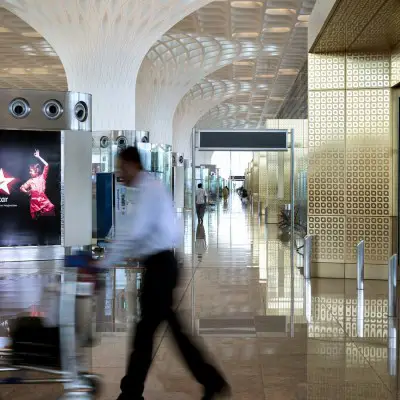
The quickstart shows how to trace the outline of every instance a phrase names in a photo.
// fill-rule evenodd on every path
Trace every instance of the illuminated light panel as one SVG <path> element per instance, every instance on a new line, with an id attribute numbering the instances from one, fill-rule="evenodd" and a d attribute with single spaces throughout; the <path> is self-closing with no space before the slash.
<path id="1" fill-rule="evenodd" d="M 287 15 L 288 16 L 292 16 L 296 14 L 296 10 L 294 9 L 276 8 L 267 8 L 266 13 L 267 15 L 276 16 L 283 16 Z"/>
<path id="2" fill-rule="evenodd" d="M 233 39 L 234 38 L 258 38 L 259 36 L 259 32 L 236 32 L 232 34 Z"/>
<path id="3" fill-rule="evenodd" d="M 0 33 L 7 33 L 11 32 L 11 30 L 5 27 L 0 26 Z"/>
<path id="4" fill-rule="evenodd" d="M 252 76 L 249 76 L 245 77 L 238 77 L 237 79 L 241 81 L 249 81 L 253 80 L 253 77 Z"/>
<path id="5" fill-rule="evenodd" d="M 233 62 L 233 65 L 238 66 L 250 66 L 254 65 L 254 61 L 246 60 L 240 60 L 242 61 L 237 61 Z"/>
<path id="6" fill-rule="evenodd" d="M 287 33 L 291 31 L 291 28 L 289 27 L 271 27 L 263 30 L 263 32 L 268 33 Z"/>
<path id="7" fill-rule="evenodd" d="M 11 68 L 7 71 L 11 74 L 16 75 L 22 75 L 26 74 L 26 70 L 23 68 Z"/>
<path id="8" fill-rule="evenodd" d="M 260 74 L 256 76 L 258 77 L 256 78 L 266 79 L 270 79 L 275 78 L 275 74 Z"/>
<path id="9" fill-rule="evenodd" d="M 30 31 L 32 32 L 22 32 L 22 36 L 33 38 L 40 38 L 42 37 L 39 33 L 35 31 Z"/>
<path id="10" fill-rule="evenodd" d="M 263 51 L 277 51 L 278 49 L 279 48 L 275 45 L 267 45 L 269 46 L 265 46 L 263 49 Z"/>
<path id="11" fill-rule="evenodd" d="M 309 25 L 309 23 L 307 22 L 297 22 L 295 25 L 296 28 L 307 28 Z"/>
<path id="12" fill-rule="evenodd" d="M 236 8 L 244 8 L 251 9 L 260 8 L 263 6 L 263 2 L 259 1 L 232 1 L 231 3 L 231 7 Z"/>
<path id="13" fill-rule="evenodd" d="M 299 15 L 298 17 L 298 21 L 303 22 L 309 22 L 310 15 Z"/>
<path id="14" fill-rule="evenodd" d="M 299 71 L 296 69 L 280 69 L 279 71 L 279 75 L 284 75 L 288 76 L 293 75 L 297 75 Z"/>
<path id="15" fill-rule="evenodd" d="M 32 71 L 33 74 L 42 75 L 47 75 L 49 73 L 48 69 L 44 68 L 33 68 Z"/>
<path id="16" fill-rule="evenodd" d="M 270 97 L 269 100 L 274 101 L 282 101 L 286 98 L 282 97 Z"/>

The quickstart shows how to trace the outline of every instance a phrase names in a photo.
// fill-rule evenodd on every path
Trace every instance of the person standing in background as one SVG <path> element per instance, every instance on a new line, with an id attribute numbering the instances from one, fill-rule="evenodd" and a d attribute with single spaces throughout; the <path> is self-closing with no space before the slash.
<path id="1" fill-rule="evenodd" d="M 229 190 L 227 186 L 226 185 L 223 189 L 223 197 L 225 204 L 228 200 L 229 194 Z"/>
<path id="2" fill-rule="evenodd" d="M 207 194 L 203 187 L 202 183 L 199 183 L 196 192 L 195 197 L 196 195 L 196 211 L 199 223 L 203 225 L 204 214 L 205 214 L 207 198 Z"/>
<path id="3" fill-rule="evenodd" d="M 118 154 L 118 168 L 120 177 L 126 186 L 137 188 L 135 206 L 121 228 L 117 232 L 116 237 L 110 248 L 110 254 L 99 265 L 104 268 L 110 268 L 131 257 L 142 259 L 145 272 L 141 292 L 141 318 L 136 327 L 132 351 L 125 376 L 120 383 L 121 393 L 117 400 L 143 400 L 144 384 L 152 362 L 154 335 L 161 322 L 167 321 L 177 346 L 186 364 L 195 378 L 204 388 L 203 400 L 212 400 L 218 395 L 230 395 L 230 388 L 222 375 L 206 358 L 189 337 L 183 331 L 181 322 L 173 307 L 173 295 L 179 279 L 178 262 L 173 251 L 181 242 L 181 230 L 178 225 L 172 199 L 162 182 L 144 172 L 139 153 L 136 147 L 129 147 Z"/>

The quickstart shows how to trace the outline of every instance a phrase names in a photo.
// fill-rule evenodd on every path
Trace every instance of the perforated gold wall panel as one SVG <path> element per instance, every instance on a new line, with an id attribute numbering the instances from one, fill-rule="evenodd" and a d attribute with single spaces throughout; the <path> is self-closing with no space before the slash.
<path id="1" fill-rule="evenodd" d="M 391 107 L 391 55 L 387 53 L 377 54 L 309 54 L 309 120 L 308 223 L 309 233 L 315 235 L 314 261 L 352 263 L 356 261 L 356 245 L 363 238 L 366 242 L 366 263 L 386 264 L 392 250 L 393 184 L 393 157 Z M 331 79 L 328 75 L 334 75 L 336 79 Z"/>
<path id="2" fill-rule="evenodd" d="M 395 86 L 399 84 L 400 82 L 400 46 L 398 46 L 392 51 L 391 58 L 391 86 Z"/>
<path id="3" fill-rule="evenodd" d="M 348 51 L 368 52 L 369 51 L 380 52 L 392 49 L 398 43 L 400 34 L 399 23 L 400 4 L 398 0 L 338 0 L 336 5 L 333 9 L 324 26 L 317 41 L 313 45 L 312 52 L 321 54 L 328 52 L 334 53 Z"/>
<path id="4" fill-rule="evenodd" d="M 266 205 L 267 201 L 268 185 L 267 164 L 267 153 L 265 152 L 260 152 L 259 155 L 259 198 L 264 208 Z"/>

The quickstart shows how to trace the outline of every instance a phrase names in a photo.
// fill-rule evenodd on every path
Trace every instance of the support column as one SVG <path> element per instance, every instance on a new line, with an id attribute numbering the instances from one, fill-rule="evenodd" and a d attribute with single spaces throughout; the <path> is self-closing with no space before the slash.
<path id="1" fill-rule="evenodd" d="M 136 84 L 139 69 L 145 56 L 154 43 L 167 31 L 186 16 L 212 1 L 210 0 L 189 0 L 185 1 L 173 0 L 169 1 L 161 0 L 144 1 L 140 0 L 112 0 L 63 1 L 43 0 L 36 2 L 28 2 L 24 0 L 3 0 L 2 5 L 29 24 L 47 40 L 59 57 L 65 69 L 69 90 L 93 94 L 93 131 L 114 130 L 132 130 L 136 129 L 135 110 Z M 153 136 L 153 143 L 164 142 Z"/>

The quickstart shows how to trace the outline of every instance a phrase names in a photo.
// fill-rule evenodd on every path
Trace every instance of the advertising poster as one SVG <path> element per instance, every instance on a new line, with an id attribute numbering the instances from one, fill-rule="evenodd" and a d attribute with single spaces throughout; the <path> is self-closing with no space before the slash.
<path id="1" fill-rule="evenodd" d="M 0 131 L 0 247 L 13 246 L 61 245 L 61 132 L 25 131 Z"/>

